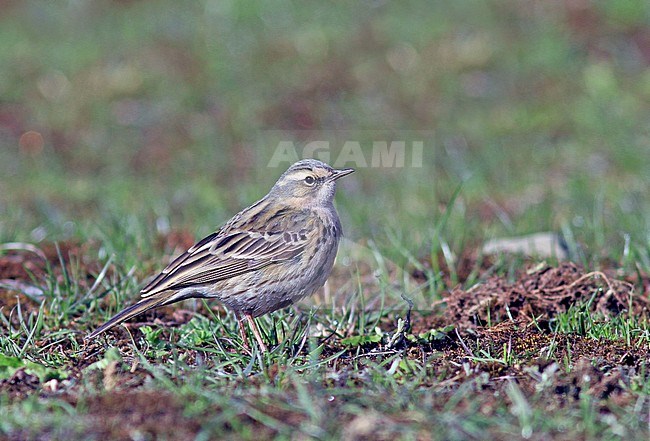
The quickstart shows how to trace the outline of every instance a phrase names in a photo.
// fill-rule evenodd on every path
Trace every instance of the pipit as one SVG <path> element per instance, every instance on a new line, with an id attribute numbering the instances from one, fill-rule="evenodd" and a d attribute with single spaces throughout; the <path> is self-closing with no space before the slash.
<path id="1" fill-rule="evenodd" d="M 247 320 L 262 351 L 266 352 L 267 348 L 253 318 L 288 306 L 305 297 L 311 295 L 325 283 L 332 269 L 342 231 L 338 214 L 333 204 L 337 180 L 353 172 L 353 168 L 337 170 L 318 160 L 307 159 L 296 162 L 281 176 L 265 197 L 237 214 L 215 232 L 201 240 L 175 259 L 158 275 L 141 290 L 141 300 L 120 312 L 87 336 L 92 338 L 128 319 L 151 309 L 192 298 L 216 299 L 235 312 L 244 345 L 249 346 L 242 320 Z"/>

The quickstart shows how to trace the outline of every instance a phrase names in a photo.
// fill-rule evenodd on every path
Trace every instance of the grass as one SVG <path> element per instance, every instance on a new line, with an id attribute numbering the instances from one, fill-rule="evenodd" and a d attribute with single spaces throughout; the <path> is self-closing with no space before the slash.
<path id="1" fill-rule="evenodd" d="M 650 10 L 644 1 L 572 3 L 489 1 L 324 4 L 318 3 L 196 2 L 189 6 L 163 0 L 134 2 L 64 3 L 6 2 L 0 30 L 0 245 L 0 282 L 0 434 L 11 439 L 210 439 L 214 438 L 419 439 L 644 439 L 648 437 L 650 327 L 643 306 L 650 272 L 648 142 L 650 82 L 647 38 Z M 336 199 L 346 236 L 327 290 L 299 306 L 257 319 L 273 350 L 268 354 L 243 351 L 234 316 L 215 303 L 189 302 L 153 313 L 92 343 L 83 342 L 84 335 L 134 299 L 142 283 L 185 247 L 264 194 L 287 164 L 270 165 L 282 142 L 289 142 L 301 156 L 311 140 L 330 142 L 318 152 L 337 162 L 348 141 L 359 143 L 364 161 L 372 165 L 373 141 L 405 141 L 405 167 L 363 167 L 356 157 L 356 173 L 340 185 Z M 457 318 L 448 298 L 494 282 L 509 284 L 530 276 L 529 270 L 559 263 L 555 257 L 487 256 L 480 252 L 484 240 L 544 231 L 561 232 L 573 258 L 587 273 L 597 271 L 635 287 L 624 306 L 607 299 L 604 280 L 581 286 L 580 301 L 529 317 L 524 305 L 511 304 L 505 312 L 488 303 Z M 413 141 L 424 145 L 421 163 L 413 164 Z M 26 244 L 32 244 L 46 256 L 42 260 Z M 481 327 L 471 323 L 476 317 L 488 317 Z"/>

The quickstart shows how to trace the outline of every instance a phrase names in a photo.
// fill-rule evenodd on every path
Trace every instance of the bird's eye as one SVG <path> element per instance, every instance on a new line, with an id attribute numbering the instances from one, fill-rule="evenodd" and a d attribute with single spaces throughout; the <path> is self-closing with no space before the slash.
<path id="1" fill-rule="evenodd" d="M 305 183 L 310 186 L 314 184 L 316 180 L 315 179 L 315 178 L 311 176 L 306 176 L 304 180 Z"/>

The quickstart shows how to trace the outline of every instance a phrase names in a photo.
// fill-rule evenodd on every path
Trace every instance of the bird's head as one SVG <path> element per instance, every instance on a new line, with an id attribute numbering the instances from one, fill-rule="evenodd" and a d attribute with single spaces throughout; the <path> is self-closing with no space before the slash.
<path id="1" fill-rule="evenodd" d="M 322 162 L 314 159 L 304 159 L 293 164 L 278 180 L 270 191 L 269 196 L 280 198 L 301 207 L 320 206 L 331 203 L 334 197 L 336 186 L 336 180 L 353 172 L 355 170 L 350 168 L 337 170 Z"/>

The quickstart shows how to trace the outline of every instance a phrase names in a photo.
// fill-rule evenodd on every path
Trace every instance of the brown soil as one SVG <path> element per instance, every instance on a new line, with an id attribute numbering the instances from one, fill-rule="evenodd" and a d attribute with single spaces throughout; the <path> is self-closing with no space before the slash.
<path id="1" fill-rule="evenodd" d="M 99 439 L 132 439 L 135 431 L 154 437 L 164 434 L 174 439 L 188 439 L 201 428 L 198 424 L 183 415 L 184 406 L 175 396 L 157 391 L 137 391 L 135 392 L 120 392 L 93 397 L 86 403 L 92 429 L 90 433 Z M 165 403 L 164 407 L 160 405 L 161 401 Z"/>
<path id="2" fill-rule="evenodd" d="M 602 272 L 587 272 L 574 263 L 565 262 L 556 267 L 545 265 L 523 274 L 513 283 L 502 277 L 490 277 L 486 281 L 467 290 L 456 288 L 443 298 L 447 306 L 445 316 L 450 324 L 457 324 L 462 328 L 484 326 L 489 323 L 498 323 L 504 320 L 512 320 L 523 319 L 528 322 L 549 319 L 561 312 L 565 312 L 572 306 L 587 302 L 593 311 L 609 317 L 623 313 L 631 313 L 637 316 L 647 315 L 650 302 L 646 294 L 637 292 L 631 283 L 613 278 Z"/>
<path id="3" fill-rule="evenodd" d="M 0 380 L 0 391 L 8 394 L 11 399 L 23 399 L 36 391 L 40 388 L 40 381 L 38 377 L 28 373 L 23 369 L 19 369 L 8 379 L 4 379 Z"/>

